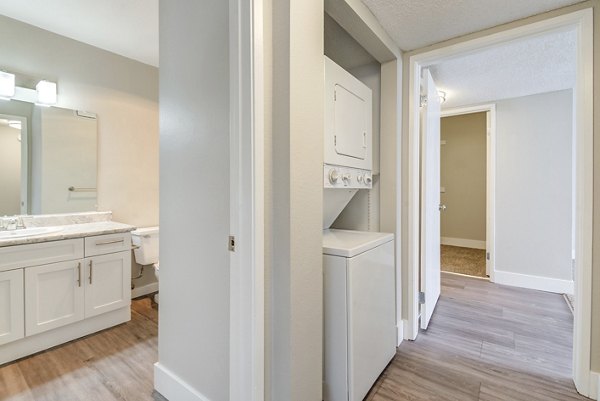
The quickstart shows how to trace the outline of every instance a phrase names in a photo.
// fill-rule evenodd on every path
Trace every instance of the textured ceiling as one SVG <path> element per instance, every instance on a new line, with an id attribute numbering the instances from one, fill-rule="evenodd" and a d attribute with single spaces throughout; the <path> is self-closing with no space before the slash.
<path id="1" fill-rule="evenodd" d="M 7 16 L 41 28 L 112 52 L 154 66 L 158 66 L 158 0 L 4 0 L 0 0 L 0 13 Z"/>
<path id="2" fill-rule="evenodd" d="M 579 2 L 582 0 L 416 0 L 362 0 L 402 50 L 408 51 L 481 30 Z"/>
<path id="3" fill-rule="evenodd" d="M 574 88 L 576 77 L 576 34 L 574 30 L 558 32 L 528 38 L 487 49 L 443 62 L 429 68 L 438 88 L 447 92 L 447 101 L 443 104 L 444 108 L 456 107 L 565 89 Z"/>

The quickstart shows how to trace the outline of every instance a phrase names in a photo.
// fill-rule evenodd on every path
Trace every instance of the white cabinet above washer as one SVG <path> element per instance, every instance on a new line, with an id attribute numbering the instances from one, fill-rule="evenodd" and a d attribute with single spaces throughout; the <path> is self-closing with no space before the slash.
<path id="1" fill-rule="evenodd" d="M 372 90 L 330 59 L 325 56 L 325 146 L 324 163 L 357 168 L 372 171 Z"/>

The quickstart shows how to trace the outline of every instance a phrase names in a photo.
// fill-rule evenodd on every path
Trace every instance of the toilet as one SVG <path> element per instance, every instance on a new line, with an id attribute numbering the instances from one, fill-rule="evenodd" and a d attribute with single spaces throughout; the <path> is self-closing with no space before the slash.
<path id="1" fill-rule="evenodd" d="M 135 248 L 134 251 L 135 261 L 142 266 L 153 266 L 156 278 L 159 279 L 159 227 L 149 227 L 145 228 L 142 228 L 132 231 L 132 243 Z M 155 295 L 154 299 L 158 304 L 158 295 Z"/>

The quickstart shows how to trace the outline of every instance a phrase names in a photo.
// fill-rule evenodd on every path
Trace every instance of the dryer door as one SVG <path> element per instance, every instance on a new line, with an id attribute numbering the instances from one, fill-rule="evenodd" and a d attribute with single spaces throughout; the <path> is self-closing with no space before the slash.
<path id="1" fill-rule="evenodd" d="M 334 112 L 335 114 L 334 124 L 335 142 L 335 149 L 338 154 L 364 160 L 367 155 L 367 127 L 368 122 L 367 113 L 370 109 L 366 104 L 366 100 L 342 86 L 338 84 L 335 87 L 334 103 L 335 102 Z"/>

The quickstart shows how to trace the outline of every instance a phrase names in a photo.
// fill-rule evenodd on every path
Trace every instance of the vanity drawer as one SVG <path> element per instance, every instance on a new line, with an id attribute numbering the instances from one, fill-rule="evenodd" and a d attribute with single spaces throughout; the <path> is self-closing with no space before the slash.
<path id="1" fill-rule="evenodd" d="M 92 256 L 131 250 L 131 234 L 127 232 L 125 233 L 110 234 L 90 237 L 85 237 L 85 256 L 88 257 Z"/>
<path id="2" fill-rule="evenodd" d="M 83 258 L 84 252 L 84 243 L 83 239 L 72 239 L 32 244 L 18 245 L 14 246 L 0 247 L 0 271 L 5 271 L 25 267 L 41 265 L 58 262 Z"/>

